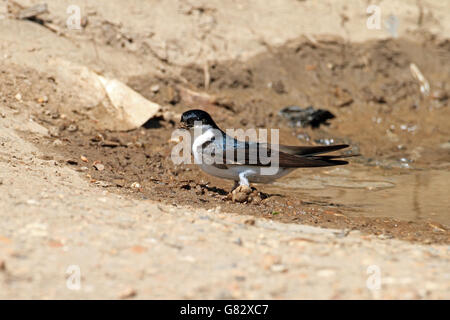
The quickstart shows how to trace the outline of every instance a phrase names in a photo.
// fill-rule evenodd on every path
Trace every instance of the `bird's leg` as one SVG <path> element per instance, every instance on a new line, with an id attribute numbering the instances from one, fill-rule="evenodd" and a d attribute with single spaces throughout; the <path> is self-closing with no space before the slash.
<path id="1" fill-rule="evenodd" d="M 240 178 L 239 185 L 242 186 L 246 185 L 245 186 L 249 187 L 249 182 L 246 176 L 254 172 L 253 170 L 247 170 L 240 173 L 239 174 L 239 180 Z"/>
<path id="2" fill-rule="evenodd" d="M 230 193 L 234 191 L 235 189 L 239 187 L 239 181 L 234 181 L 234 185 L 230 192 Z"/>

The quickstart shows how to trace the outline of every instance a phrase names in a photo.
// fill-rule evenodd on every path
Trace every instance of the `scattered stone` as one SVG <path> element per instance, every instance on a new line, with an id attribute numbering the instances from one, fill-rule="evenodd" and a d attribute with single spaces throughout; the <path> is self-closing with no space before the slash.
<path id="1" fill-rule="evenodd" d="M 450 142 L 447 142 L 440 144 L 440 148 L 448 150 L 450 150 Z"/>
<path id="2" fill-rule="evenodd" d="M 107 182 L 103 181 L 95 181 L 94 184 L 98 186 L 103 187 L 105 188 L 110 186 L 111 185 Z"/>
<path id="3" fill-rule="evenodd" d="M 348 236 L 351 230 L 349 230 L 344 229 L 344 230 L 339 231 L 341 232 L 335 232 L 334 235 L 338 238 L 344 238 Z"/>
<path id="4" fill-rule="evenodd" d="M 181 114 L 170 111 L 167 111 L 163 113 L 163 119 L 168 122 L 178 123 L 181 117 Z"/>
<path id="5" fill-rule="evenodd" d="M 101 104 L 108 106 L 105 111 L 110 113 L 108 121 L 99 121 L 98 128 L 116 131 L 126 131 L 138 128 L 161 111 L 161 106 L 148 100 L 140 94 L 119 80 L 101 76 L 96 72 L 84 66 L 59 58 L 55 58 L 48 61 L 50 68 L 54 69 L 56 76 L 65 86 L 71 86 L 74 90 L 73 95 L 79 99 L 81 104 L 92 107 Z"/>
<path id="6" fill-rule="evenodd" d="M 48 13 L 48 8 L 46 3 L 40 3 L 42 4 L 37 4 L 27 8 L 22 9 L 18 14 L 17 18 L 20 19 L 31 19 L 36 17 L 41 14 Z"/>
<path id="7" fill-rule="evenodd" d="M 240 239 L 242 238 L 238 238 L 232 242 L 238 245 L 238 246 L 242 246 L 243 244 L 242 240 Z"/>
<path id="8" fill-rule="evenodd" d="M 88 26 L 89 21 L 88 16 L 83 16 L 81 19 L 80 24 L 82 28 L 86 28 L 87 24 Z"/>
<path id="9" fill-rule="evenodd" d="M 46 104 L 48 101 L 49 100 L 47 96 L 45 95 L 41 97 L 40 97 L 37 99 L 38 103 L 42 104 Z"/>
<path id="10" fill-rule="evenodd" d="M 78 130 L 78 127 L 76 125 L 72 124 L 67 127 L 67 131 L 72 132 L 74 132 Z"/>
<path id="11" fill-rule="evenodd" d="M 180 92 L 176 89 L 171 86 L 168 86 L 166 90 L 166 101 L 171 104 L 174 105 L 181 101 L 181 97 Z"/>
<path id="12" fill-rule="evenodd" d="M 39 202 L 34 199 L 29 199 L 25 202 L 29 205 L 39 205 Z"/>
<path id="13" fill-rule="evenodd" d="M 57 112 L 52 112 L 50 115 L 52 119 L 58 119 L 60 116 L 61 115 Z"/>
<path id="14" fill-rule="evenodd" d="M 140 245 L 136 245 L 132 247 L 131 246 L 130 250 L 135 253 L 140 254 L 146 252 L 148 249 L 145 247 Z"/>
<path id="15" fill-rule="evenodd" d="M 448 99 L 448 95 L 445 91 L 441 90 L 436 90 L 432 93 L 431 97 L 436 100 L 443 101 L 447 99 Z"/>
<path id="16" fill-rule="evenodd" d="M 181 261 L 183 261 L 191 263 L 195 263 L 196 261 L 196 260 L 193 256 L 187 255 L 188 256 L 183 256 L 178 259 Z"/>
<path id="17" fill-rule="evenodd" d="M 207 107 L 209 106 L 216 105 L 217 101 L 217 97 L 208 93 L 204 92 L 199 92 L 186 88 L 182 87 L 178 87 L 179 91 L 180 100 L 189 105 L 195 105 L 203 107 Z"/>
<path id="18" fill-rule="evenodd" d="M 19 93 L 18 92 L 15 96 L 15 99 L 19 101 L 22 101 L 22 95 Z"/>
<path id="19" fill-rule="evenodd" d="M 141 186 L 138 182 L 134 182 L 131 184 L 131 188 L 137 189 L 141 188 Z"/>
<path id="20" fill-rule="evenodd" d="M 160 111 L 161 107 L 157 104 L 148 100 L 138 93 L 123 83 L 116 79 L 108 79 L 100 76 L 99 79 L 104 87 L 108 97 L 112 104 L 121 115 L 122 119 L 124 119 L 124 130 L 128 130 L 137 128 L 141 126 L 149 119 L 153 118 L 154 115 Z"/>
<path id="21" fill-rule="evenodd" d="M 254 219 L 248 219 L 244 221 L 244 224 L 248 225 L 253 226 L 257 223 L 256 222 Z"/>
<path id="22" fill-rule="evenodd" d="M 281 262 L 281 258 L 278 256 L 270 254 L 265 254 L 267 255 L 264 255 L 262 260 L 261 263 L 263 268 L 267 270 L 271 269 L 274 265 L 282 265 Z M 277 270 L 277 267 L 276 268 Z"/>
<path id="23" fill-rule="evenodd" d="M 155 93 L 159 92 L 160 88 L 161 87 L 157 84 L 153 85 L 150 87 L 150 90 L 154 93 Z"/>
<path id="24" fill-rule="evenodd" d="M 59 137 L 60 133 L 59 128 L 57 127 L 50 127 L 48 130 L 48 131 L 50 135 L 50 136 L 55 137 Z"/>
<path id="25" fill-rule="evenodd" d="M 57 139 L 55 140 L 54 140 L 52 144 L 54 145 L 52 146 L 59 146 L 63 145 L 63 142 L 61 140 Z"/>
<path id="26" fill-rule="evenodd" d="M 137 291 L 136 290 L 132 288 L 129 288 L 125 290 L 119 295 L 120 300 L 121 299 L 127 299 L 135 297 L 137 295 Z"/>
<path id="27" fill-rule="evenodd" d="M 86 156 L 82 155 L 81 154 L 80 159 L 84 162 L 88 162 L 88 158 Z"/>
<path id="28" fill-rule="evenodd" d="M 281 272 L 279 273 L 286 272 L 288 270 L 287 267 L 281 264 L 273 264 L 270 268 L 271 271 L 276 272 Z"/>
<path id="29" fill-rule="evenodd" d="M 309 142 L 311 138 L 310 137 L 307 133 L 301 133 L 297 135 L 297 137 L 299 140 L 303 140 Z"/>
<path id="30" fill-rule="evenodd" d="M 41 159 L 47 161 L 53 160 L 55 158 L 51 155 L 45 154 L 43 155 L 42 155 Z"/>
<path id="31" fill-rule="evenodd" d="M 119 187 L 124 187 L 125 185 L 125 181 L 122 179 L 114 179 L 113 181 L 116 186 Z"/>
<path id="32" fill-rule="evenodd" d="M 99 171 L 103 171 L 105 168 L 105 166 L 101 163 L 97 161 L 95 161 L 93 165 L 94 168 Z"/>
<path id="33" fill-rule="evenodd" d="M 320 277 L 326 278 L 334 276 L 336 273 L 336 271 L 331 269 L 322 269 L 317 272 L 317 276 Z"/>
<path id="34" fill-rule="evenodd" d="M 330 138 L 325 138 L 323 139 L 318 139 L 314 140 L 316 143 L 324 145 L 331 145 L 335 143 L 334 139 Z"/>

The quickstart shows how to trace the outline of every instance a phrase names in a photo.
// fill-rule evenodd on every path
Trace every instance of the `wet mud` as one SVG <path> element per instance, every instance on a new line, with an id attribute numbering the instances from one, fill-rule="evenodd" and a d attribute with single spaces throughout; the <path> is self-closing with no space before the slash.
<path id="1" fill-rule="evenodd" d="M 401 39 L 352 44 L 334 38 L 313 43 L 305 39 L 298 39 L 278 48 L 269 48 L 268 52 L 247 61 L 210 62 L 206 72 L 204 66 L 188 66 L 177 76 L 157 77 L 150 75 L 131 79 L 128 84 L 149 99 L 162 104 L 171 116 L 163 115 L 146 123 L 144 127 L 128 132 L 112 132 L 98 131 L 90 111 L 82 112 L 63 104 L 49 103 L 36 117 L 44 126 L 52 127 L 53 138 L 33 140 L 47 153 L 55 155 L 54 159 L 76 169 L 90 181 L 99 187 L 142 199 L 152 199 L 179 206 L 185 205 L 252 215 L 289 223 L 298 223 L 360 231 L 364 233 L 427 243 L 450 243 L 450 209 L 448 197 L 450 189 L 450 113 L 449 104 L 450 86 L 450 42 L 425 38 L 420 44 Z M 263 200 L 256 204 L 234 204 L 226 198 L 234 182 L 212 177 L 202 172 L 194 165 L 174 165 L 170 158 L 172 146 L 171 135 L 178 122 L 177 115 L 191 108 L 199 108 L 209 111 L 221 128 L 280 128 L 280 139 L 283 144 L 310 145 L 345 143 L 352 145 L 348 152 L 361 154 L 347 166 L 338 168 L 300 169 L 271 185 L 255 185 Z M 335 117 L 317 128 L 295 127 L 277 113 L 287 106 L 312 107 L 330 111 Z M 420 84 L 411 76 L 410 63 L 416 64 L 430 83 L 430 94 L 425 96 L 420 90 Z"/>

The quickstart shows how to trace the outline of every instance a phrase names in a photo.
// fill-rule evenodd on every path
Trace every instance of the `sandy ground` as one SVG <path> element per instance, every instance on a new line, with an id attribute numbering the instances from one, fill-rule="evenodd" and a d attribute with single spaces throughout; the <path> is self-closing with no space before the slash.
<path id="1" fill-rule="evenodd" d="M 51 125 L 46 128 L 35 120 L 36 105 L 29 101 L 48 89 L 62 99 L 58 102 L 73 109 L 87 107 L 80 102 L 80 91 L 59 81 L 56 60 L 62 58 L 125 81 L 148 75 L 178 77 L 187 64 L 232 59 L 246 60 L 275 46 L 303 36 L 313 42 L 327 34 L 340 35 L 346 42 L 389 37 L 387 30 L 368 30 L 365 26 L 367 1 L 283 1 L 271 1 L 271 6 L 255 1 L 242 5 L 237 2 L 130 1 L 126 8 L 112 1 L 83 2 L 82 11 L 88 22 L 85 29 L 79 31 L 65 30 L 66 9 L 70 1 L 48 1 L 50 13 L 46 18 L 62 33 L 58 34 L 37 23 L 13 19 L 7 12 L 5 0 L 0 5 L 0 50 L 3 78 L 0 106 L 0 215 L 0 298 L 74 298 L 195 298 L 199 299 L 224 298 L 335 298 L 403 298 L 407 299 L 450 298 L 449 249 L 445 244 L 423 245 L 364 234 L 356 231 L 325 229 L 295 224 L 285 224 L 252 216 L 184 206 L 172 206 L 125 195 L 92 185 L 83 174 L 60 162 L 33 143 L 52 136 Z M 398 30 L 399 36 L 411 38 L 431 34 L 442 40 L 450 34 L 449 4 L 439 1 L 379 1 L 383 15 L 395 14 L 401 23 Z M 380 290 L 370 285 L 375 283 L 379 272 L 381 283 Z M 38 1 L 15 1 L 25 6 Z"/>

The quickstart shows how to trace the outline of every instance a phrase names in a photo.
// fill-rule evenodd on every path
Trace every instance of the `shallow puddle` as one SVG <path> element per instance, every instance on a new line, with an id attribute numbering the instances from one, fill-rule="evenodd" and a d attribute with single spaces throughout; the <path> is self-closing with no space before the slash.
<path id="1" fill-rule="evenodd" d="M 295 171 L 289 176 L 270 187 L 270 192 L 279 193 L 290 193 L 292 197 L 296 193 L 301 197 L 307 195 L 330 198 L 338 205 L 355 209 L 346 211 L 349 216 L 382 217 L 390 217 L 410 221 L 434 221 L 450 226 L 450 171 L 442 170 L 407 170 L 397 171 L 374 168 L 369 171 L 367 167 L 352 165 L 344 168 L 336 168 L 319 172 L 313 174 L 300 170 Z"/>

